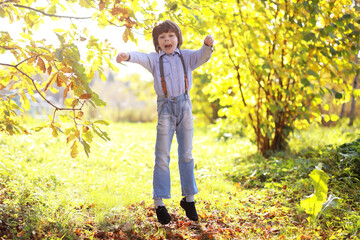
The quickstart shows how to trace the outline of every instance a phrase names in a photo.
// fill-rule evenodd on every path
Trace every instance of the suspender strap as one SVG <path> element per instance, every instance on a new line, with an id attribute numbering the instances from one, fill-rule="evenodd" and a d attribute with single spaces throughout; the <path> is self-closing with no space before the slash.
<path id="1" fill-rule="evenodd" d="M 188 81 L 186 69 L 183 57 L 181 53 L 182 52 L 180 52 L 179 56 L 181 60 L 183 67 L 184 74 L 185 88 L 185 94 L 189 93 L 188 92 Z"/>
<path id="2" fill-rule="evenodd" d="M 162 88 L 165 98 L 169 97 L 168 96 L 166 85 L 164 74 L 163 63 L 163 57 L 165 54 L 161 56 L 160 57 L 159 61 L 160 67 L 160 72 L 161 82 Z"/>
<path id="3" fill-rule="evenodd" d="M 163 57 L 165 54 L 161 56 L 160 57 L 159 61 L 160 67 L 160 71 L 161 83 L 162 89 L 164 93 L 165 98 L 169 97 L 168 96 L 165 79 L 164 72 L 163 61 Z M 181 51 L 179 55 L 179 56 L 181 60 L 183 67 L 184 74 L 185 90 L 185 94 L 189 93 L 188 92 L 188 80 L 187 73 L 183 57 L 181 53 Z"/>

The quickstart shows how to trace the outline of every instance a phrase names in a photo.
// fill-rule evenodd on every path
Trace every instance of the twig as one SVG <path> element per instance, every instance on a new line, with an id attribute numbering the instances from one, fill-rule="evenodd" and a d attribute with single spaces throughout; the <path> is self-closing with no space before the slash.
<path id="1" fill-rule="evenodd" d="M 13 4 L 13 6 L 20 8 L 23 8 L 37 12 L 49 17 L 67 18 L 72 19 L 91 19 L 91 17 L 81 17 L 67 16 L 63 15 L 49 14 L 43 11 L 27 6 L 17 4 Z"/>
<path id="2" fill-rule="evenodd" d="M 0 46 L 0 48 L 2 48 L 8 50 L 15 50 L 17 48 L 11 48 L 4 46 Z"/>
<path id="3" fill-rule="evenodd" d="M 35 83 L 35 80 L 32 78 L 27 74 L 18 68 L 19 65 L 24 62 L 24 61 L 21 62 L 15 65 L 8 64 L 4 63 L 0 63 L 0 65 L 6 66 L 14 68 L 19 72 L 29 79 L 30 79 L 36 91 L 41 97 L 44 100 L 55 109 L 55 111 L 61 110 L 64 111 L 73 111 L 82 110 L 83 107 L 86 101 L 82 102 L 82 105 L 78 108 L 65 108 L 59 107 L 55 105 L 44 96 L 38 88 Z M 25 61 L 31 59 L 29 58 L 25 60 Z"/>
<path id="4" fill-rule="evenodd" d="M 37 56 L 33 56 L 26 59 L 22 61 L 15 65 L 15 69 L 16 68 L 23 63 L 29 60 L 34 57 L 35 57 L 35 58 L 39 56 L 38 54 Z"/>
<path id="5" fill-rule="evenodd" d="M 55 109 L 53 115 L 52 122 L 53 124 L 55 119 L 56 113 L 58 109 Z"/>

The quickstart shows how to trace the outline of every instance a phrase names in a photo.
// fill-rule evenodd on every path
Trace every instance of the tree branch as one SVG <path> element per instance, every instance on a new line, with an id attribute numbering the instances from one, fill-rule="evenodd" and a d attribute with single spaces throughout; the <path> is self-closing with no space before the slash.
<path id="1" fill-rule="evenodd" d="M 32 57 L 30 57 L 22 61 L 15 65 L 16 68 L 23 63 L 31 59 L 32 58 L 34 58 Z M 34 57 L 38 57 L 39 56 L 34 56 Z"/>
<path id="2" fill-rule="evenodd" d="M 14 4 L 12 5 L 19 8 L 23 8 L 40 13 L 46 16 L 51 17 L 65 18 L 74 19 L 91 19 L 91 17 L 81 17 L 67 16 L 63 15 L 49 14 L 43 11 L 27 6 L 16 4 Z"/>
<path id="3" fill-rule="evenodd" d="M 55 112 L 59 110 L 66 111 L 81 111 L 86 101 L 85 99 L 85 101 L 81 103 L 80 100 L 81 106 L 78 108 L 65 108 L 59 107 L 55 105 L 44 96 L 38 88 L 35 83 L 35 80 L 32 78 L 27 74 L 18 68 L 19 65 L 24 62 L 30 59 L 31 57 L 15 65 L 8 64 L 4 63 L 0 63 L 0 65 L 14 68 L 23 75 L 29 79 L 32 83 L 36 91 L 41 97 L 41 98 L 54 108 L 55 108 Z"/>
<path id="4" fill-rule="evenodd" d="M 0 48 L 2 48 L 6 50 L 15 50 L 17 48 L 11 48 L 4 46 L 0 46 Z"/>

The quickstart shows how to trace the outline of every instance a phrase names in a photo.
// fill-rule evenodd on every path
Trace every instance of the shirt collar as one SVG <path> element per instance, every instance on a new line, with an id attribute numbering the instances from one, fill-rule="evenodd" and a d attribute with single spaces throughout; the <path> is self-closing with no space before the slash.
<path id="1" fill-rule="evenodd" d="M 166 54 L 165 52 L 161 51 L 160 53 L 160 57 L 164 55 L 171 55 L 180 54 L 180 51 L 177 47 L 174 52 L 170 54 Z"/>

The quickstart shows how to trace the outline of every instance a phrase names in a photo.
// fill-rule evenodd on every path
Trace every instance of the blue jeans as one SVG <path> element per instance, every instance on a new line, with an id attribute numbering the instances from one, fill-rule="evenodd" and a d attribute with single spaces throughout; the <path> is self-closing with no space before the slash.
<path id="1" fill-rule="evenodd" d="M 194 174 L 194 160 L 192 156 L 193 125 L 192 108 L 190 98 L 189 95 L 184 94 L 177 97 L 171 97 L 167 98 L 159 96 L 157 102 L 158 119 L 157 128 L 157 134 L 155 150 L 155 162 L 153 174 L 153 199 L 171 198 L 171 185 L 169 163 L 170 165 L 170 152 L 172 140 L 175 132 L 176 134 L 178 145 L 178 165 L 180 174 L 181 190 L 183 196 L 195 195 L 198 191 Z"/>

